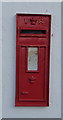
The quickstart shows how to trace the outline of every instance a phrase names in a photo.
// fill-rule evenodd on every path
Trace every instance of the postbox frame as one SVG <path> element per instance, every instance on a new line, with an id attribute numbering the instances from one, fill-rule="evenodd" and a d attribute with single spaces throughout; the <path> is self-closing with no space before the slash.
<path id="1" fill-rule="evenodd" d="M 44 14 L 46 15 L 42 14 L 16 14 L 16 93 L 15 102 L 15 106 L 49 106 L 49 79 L 50 65 L 50 41 L 51 27 L 51 15 L 48 15 Z M 48 51 L 46 56 L 47 56 L 46 64 L 47 64 L 48 68 L 47 73 L 45 69 L 45 74 L 48 73 L 47 75 L 48 79 L 46 81 L 47 86 L 48 90 L 47 88 L 47 93 L 45 93 L 45 100 L 41 101 L 43 102 L 39 101 L 40 102 L 36 101 L 38 102 L 33 102 L 33 99 L 30 103 L 29 99 L 27 102 L 25 99 L 25 102 L 20 100 L 19 97 L 19 68 L 20 60 L 19 62 L 20 57 L 19 59 L 20 49 L 20 47 L 24 47 L 22 46 L 27 47 L 29 46 L 34 47 L 32 46 L 37 47 L 38 47 L 38 49 L 41 47 L 45 47 L 47 51 Z M 47 43 L 43 40 L 42 43 L 42 45 L 37 44 L 39 43 L 35 44 L 27 45 L 28 46 L 24 45 L 21 45 L 20 41 L 21 37 L 19 40 L 19 37 L 21 34 L 18 35 L 17 33 L 18 33 L 17 29 L 18 27 L 18 23 L 17 25 L 18 21 L 17 19 L 18 17 L 19 16 L 23 16 L 21 15 L 29 16 L 27 15 L 32 16 L 32 15 L 35 16 L 48 16 L 49 18 L 49 28 L 48 37 L 47 34 L 39 37 L 39 34 L 37 34 L 34 38 L 34 35 L 31 37 L 31 35 L 28 35 L 24 34 L 24 36 L 22 34 L 22 38 L 23 36 L 25 40 L 26 38 L 27 40 L 27 36 L 29 39 L 33 38 L 31 39 L 35 39 L 37 36 L 37 39 L 43 39 L 48 39 L 48 43 Z M 39 68 L 37 71 L 28 71 L 26 66 L 26 72 L 39 72 Z M 26 65 L 27 63 L 27 58 L 26 60 Z M 39 59 L 38 57 L 38 61 L 39 63 Z M 46 68 L 46 65 L 45 66 Z"/>

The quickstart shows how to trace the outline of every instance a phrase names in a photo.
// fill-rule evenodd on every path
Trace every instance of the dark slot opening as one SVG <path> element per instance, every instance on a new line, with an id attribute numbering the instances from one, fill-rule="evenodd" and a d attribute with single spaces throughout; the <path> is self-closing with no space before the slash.
<path id="1" fill-rule="evenodd" d="M 22 34 L 46 34 L 46 30 L 28 30 L 22 29 L 24 30 L 19 30 L 19 33 Z"/>

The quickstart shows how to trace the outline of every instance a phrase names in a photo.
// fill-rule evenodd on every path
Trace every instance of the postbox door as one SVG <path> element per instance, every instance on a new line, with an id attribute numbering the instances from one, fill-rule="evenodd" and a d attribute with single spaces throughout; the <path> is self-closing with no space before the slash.
<path id="1" fill-rule="evenodd" d="M 45 65 L 46 60 L 45 62 L 46 58 L 46 47 L 44 46 L 38 46 L 40 47 L 36 46 L 21 46 L 20 48 L 19 57 L 20 55 L 19 60 L 19 101 L 30 101 L 30 102 L 34 101 L 38 102 L 39 101 L 43 101 L 46 99 L 46 95 L 45 92 L 46 94 L 45 87 L 46 87 L 45 84 L 45 67 L 46 63 Z"/>

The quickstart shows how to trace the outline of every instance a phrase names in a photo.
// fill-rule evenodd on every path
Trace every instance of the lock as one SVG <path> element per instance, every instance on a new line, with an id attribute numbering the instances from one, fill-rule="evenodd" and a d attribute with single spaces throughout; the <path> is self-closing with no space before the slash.
<path id="1" fill-rule="evenodd" d="M 49 106 L 49 71 L 50 47 L 50 42 L 51 24 L 51 15 L 33 14 L 16 14 L 16 91 L 15 106 Z"/>

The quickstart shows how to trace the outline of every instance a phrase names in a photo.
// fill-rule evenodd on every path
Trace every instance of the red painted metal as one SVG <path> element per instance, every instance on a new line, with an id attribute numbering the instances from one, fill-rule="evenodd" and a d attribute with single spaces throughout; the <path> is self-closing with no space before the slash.
<path id="1" fill-rule="evenodd" d="M 16 93 L 15 102 L 15 106 L 49 106 L 49 70 L 50 52 L 50 37 L 51 19 L 51 15 L 31 14 L 17 14 L 16 17 Z M 28 47 L 37 47 L 38 49 L 38 70 L 34 71 L 32 70 L 28 70 L 28 65 L 27 61 L 28 55 Z M 36 34 L 37 31 L 38 34 Z M 42 32 L 44 33 L 39 33 Z M 33 31 L 34 33 L 32 33 Z"/>

